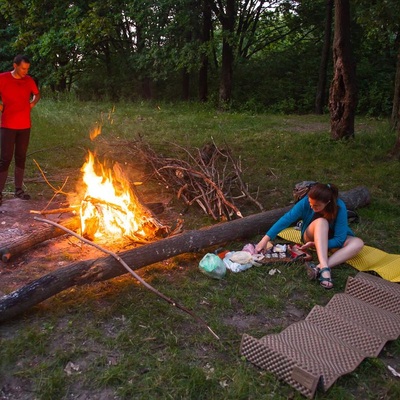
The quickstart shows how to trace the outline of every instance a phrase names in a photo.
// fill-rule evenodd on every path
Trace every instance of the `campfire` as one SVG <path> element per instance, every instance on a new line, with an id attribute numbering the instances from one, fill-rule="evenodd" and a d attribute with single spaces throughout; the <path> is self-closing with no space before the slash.
<path id="1" fill-rule="evenodd" d="M 112 168 L 108 168 L 97 159 L 94 153 L 89 151 L 87 160 L 81 170 L 83 174 L 84 194 L 79 208 L 82 236 L 94 240 L 114 240 L 126 238 L 135 241 L 147 241 L 155 236 L 162 226 L 156 219 L 152 213 L 140 200 L 135 190 L 126 177 L 120 164 L 115 163 Z"/>

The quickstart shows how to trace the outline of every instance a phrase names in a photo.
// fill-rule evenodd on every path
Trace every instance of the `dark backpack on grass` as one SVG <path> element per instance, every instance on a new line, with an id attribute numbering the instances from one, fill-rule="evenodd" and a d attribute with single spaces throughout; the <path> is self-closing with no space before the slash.
<path id="1" fill-rule="evenodd" d="M 296 203 L 306 196 L 309 191 L 317 182 L 313 181 L 303 181 L 296 184 L 293 189 L 293 195 L 295 202 Z M 356 211 L 351 210 L 347 210 L 348 222 L 351 223 L 358 223 L 359 221 L 359 216 Z"/>
<path id="2" fill-rule="evenodd" d="M 313 181 L 303 181 L 296 184 L 293 189 L 293 195 L 295 202 L 296 203 L 306 196 L 309 191 L 317 182 Z"/>

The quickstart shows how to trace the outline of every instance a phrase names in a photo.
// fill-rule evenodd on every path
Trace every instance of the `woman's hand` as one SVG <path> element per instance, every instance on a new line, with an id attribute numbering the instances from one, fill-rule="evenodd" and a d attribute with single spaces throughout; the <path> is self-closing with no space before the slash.
<path id="1" fill-rule="evenodd" d="M 315 242 L 311 241 L 308 242 L 303 245 L 304 246 L 299 247 L 301 251 L 302 250 L 305 250 L 312 247 L 313 248 L 315 248 Z"/>
<path id="2" fill-rule="evenodd" d="M 266 248 L 267 245 L 270 240 L 270 237 L 267 235 L 265 235 L 255 247 L 256 254 L 257 253 L 263 253 Z"/>

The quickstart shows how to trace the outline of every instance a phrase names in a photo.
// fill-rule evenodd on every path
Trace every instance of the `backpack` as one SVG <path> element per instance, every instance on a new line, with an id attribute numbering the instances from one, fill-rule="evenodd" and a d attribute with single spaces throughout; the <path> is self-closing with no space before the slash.
<path id="1" fill-rule="evenodd" d="M 312 186 L 313 186 L 318 182 L 312 181 L 304 181 L 297 183 L 294 187 L 293 191 L 293 195 L 295 202 L 296 203 L 306 196 Z"/>
<path id="2" fill-rule="evenodd" d="M 306 196 L 309 191 L 317 182 L 315 181 L 303 181 L 296 184 L 293 189 L 293 195 L 295 202 L 296 203 Z M 352 210 L 347 210 L 347 215 L 349 224 L 350 223 L 358 223 L 359 221 L 359 216 L 356 211 Z"/>

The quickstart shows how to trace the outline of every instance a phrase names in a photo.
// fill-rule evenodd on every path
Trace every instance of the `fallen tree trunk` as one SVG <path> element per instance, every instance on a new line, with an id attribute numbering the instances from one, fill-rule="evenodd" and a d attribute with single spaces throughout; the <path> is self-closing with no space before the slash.
<path id="1" fill-rule="evenodd" d="M 292 205 L 283 208 L 267 211 L 239 219 L 196 230 L 187 231 L 179 235 L 165 239 L 117 254 L 134 270 L 164 260 L 183 253 L 196 252 L 209 247 L 240 239 L 248 238 L 263 233 L 268 229 L 285 213 L 291 209 Z M 75 285 L 82 285 L 107 280 L 126 273 L 126 269 L 112 256 L 102 258 L 80 261 L 54 271 L 9 294 L 0 298 L 0 322 L 14 317 L 56 294 Z M 343 193 L 339 196 L 344 200 L 348 209 L 355 209 L 369 204 L 370 198 L 368 190 L 364 187 L 359 187 Z"/>
<path id="2" fill-rule="evenodd" d="M 37 245 L 46 241 L 66 234 L 64 230 L 54 226 L 45 225 L 38 228 L 33 232 L 25 234 L 4 244 L 1 244 L 0 253 L 1 261 L 7 263 L 11 258 L 21 254 Z M 80 226 L 80 220 L 78 215 L 65 220 L 60 224 L 64 227 L 75 232 L 79 230 Z M 162 203 L 148 203 L 143 206 L 145 207 L 156 215 L 161 213 L 163 211 L 163 207 Z M 40 215 L 43 214 L 45 215 L 72 211 L 73 208 L 66 209 L 48 210 L 45 212 L 35 212 Z"/>
<path id="3" fill-rule="evenodd" d="M 60 236 L 65 235 L 65 231 L 56 227 L 47 225 L 36 229 L 31 233 L 25 234 L 5 244 L 2 244 L 0 251 L 1 260 L 6 263 L 10 260 L 10 258 L 22 253 L 47 240 Z M 73 217 L 61 223 L 63 224 L 61 225 L 73 231 L 78 231 L 80 224 L 79 217 Z"/>

